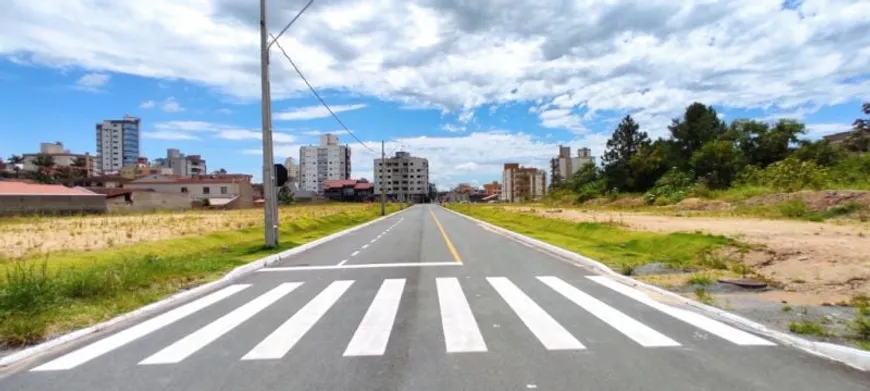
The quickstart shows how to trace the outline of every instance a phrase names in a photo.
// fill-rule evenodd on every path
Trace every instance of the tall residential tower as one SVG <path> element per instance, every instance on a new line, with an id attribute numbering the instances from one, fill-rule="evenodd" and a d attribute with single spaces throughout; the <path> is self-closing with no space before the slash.
<path id="1" fill-rule="evenodd" d="M 140 153 L 140 119 L 136 117 L 126 116 L 120 120 L 106 120 L 102 123 L 96 125 L 96 171 L 102 174 L 118 173 L 122 167 L 136 163 Z"/>
<path id="2" fill-rule="evenodd" d="M 323 194 L 323 184 L 325 180 L 350 179 L 351 165 L 351 149 L 345 145 L 340 145 L 337 135 L 327 133 L 320 136 L 320 146 L 304 146 L 300 148 L 299 167 L 299 181 L 301 189 Z"/>

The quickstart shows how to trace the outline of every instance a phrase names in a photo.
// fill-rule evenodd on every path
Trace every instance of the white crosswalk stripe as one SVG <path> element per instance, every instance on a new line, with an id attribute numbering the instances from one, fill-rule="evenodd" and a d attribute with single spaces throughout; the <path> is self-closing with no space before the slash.
<path id="1" fill-rule="evenodd" d="M 169 311 L 108 337 L 35 368 L 31 371 L 68 370 L 118 348 L 162 328 L 243 290 L 251 286 L 246 284 L 239 284 L 229 286 L 206 296 Z"/>
<path id="2" fill-rule="evenodd" d="M 656 301 L 652 299 L 643 293 L 613 280 L 600 276 L 588 276 L 587 278 L 595 282 L 613 290 L 664 313 L 698 328 L 711 333 L 738 345 L 749 345 L 774 346 L 774 343 L 699 314 L 667 305 Z"/>
<path id="3" fill-rule="evenodd" d="M 332 283 L 307 304 L 243 357 L 241 360 L 281 359 L 297 343 L 349 288 L 355 281 L 341 280 Z"/>
<path id="4" fill-rule="evenodd" d="M 511 282 L 506 277 L 490 277 L 486 279 L 513 310 L 534 335 L 539 339 L 548 350 L 574 350 L 585 349 L 585 346 L 572 335 L 543 309 Z"/>
<path id="5" fill-rule="evenodd" d="M 679 343 L 593 297 L 556 277 L 550 276 L 546 277 L 538 277 L 539 280 L 587 311 L 641 345 L 647 347 L 680 346 Z"/>
<path id="6" fill-rule="evenodd" d="M 486 352 L 487 348 L 471 309 L 459 283 L 456 278 L 437 278 L 436 283 L 446 348 L 447 352 Z"/>
<path id="7" fill-rule="evenodd" d="M 489 287 L 467 293 L 457 277 L 435 278 L 435 295 L 421 295 L 425 290 L 417 290 L 414 301 L 438 300 L 438 312 L 423 314 L 425 321 L 437 322 L 434 317 L 440 317 L 446 353 L 488 352 L 488 345 L 471 305 L 482 295 L 488 300 L 502 300 L 512 312 L 505 315 L 512 319 L 518 319 L 547 350 L 583 350 L 588 348 L 581 342 L 584 330 L 572 330 L 581 334 L 573 334 L 555 319 L 572 316 L 567 313 L 549 313 L 529 296 L 522 288 L 506 277 L 486 277 Z M 155 348 L 156 352 L 144 352 L 140 365 L 173 364 L 188 360 L 199 351 L 210 345 L 226 339 L 226 335 L 286 297 L 289 301 L 303 282 L 286 282 L 272 288 L 168 345 Z M 245 284 L 235 284 L 202 297 L 36 367 L 31 371 L 48 371 L 69 370 L 146 336 L 250 287 Z M 396 328 L 396 322 L 408 309 L 401 305 L 407 285 L 406 278 L 393 278 L 382 281 L 344 349 L 343 357 L 384 356 Z M 240 360 L 274 360 L 284 358 L 303 337 L 334 307 L 340 312 L 345 304 L 335 305 L 351 288 L 356 280 L 340 280 L 331 282 L 298 310 L 273 330 L 245 354 L 238 352 Z M 555 276 L 539 276 L 538 280 L 552 290 L 533 291 L 538 295 L 550 293 L 573 303 L 602 322 L 643 347 L 679 347 L 680 342 L 654 329 L 594 296 Z M 597 290 L 600 285 L 733 344 L 753 346 L 776 346 L 772 342 L 699 314 L 658 302 L 638 290 L 601 276 L 586 276 Z M 325 344 L 332 345 L 332 341 L 348 341 L 344 335 L 335 335 Z M 491 305 L 486 311 L 503 308 Z M 539 284 L 534 281 L 524 284 Z M 426 282 L 417 282 L 421 287 Z"/>
<path id="8" fill-rule="evenodd" d="M 294 290 L 303 283 L 284 283 L 229 313 L 182 339 L 140 362 L 140 365 L 177 363 L 209 344 Z"/>
<path id="9" fill-rule="evenodd" d="M 384 281 L 357 329 L 343 356 L 364 356 L 383 355 L 386 349 L 399 306 L 406 279 L 388 279 Z"/>

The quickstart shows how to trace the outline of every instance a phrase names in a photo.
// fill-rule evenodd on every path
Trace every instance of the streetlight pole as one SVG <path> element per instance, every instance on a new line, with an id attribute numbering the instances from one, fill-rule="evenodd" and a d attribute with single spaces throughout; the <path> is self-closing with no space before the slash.
<path id="1" fill-rule="evenodd" d="M 273 248 L 278 246 L 278 219 L 277 196 L 275 178 L 271 123 L 271 107 L 269 65 L 269 48 L 266 12 L 266 0 L 260 0 L 260 26 L 261 72 L 262 104 L 261 102 L 262 120 L 263 166 L 263 174 L 265 234 L 265 247 Z"/>

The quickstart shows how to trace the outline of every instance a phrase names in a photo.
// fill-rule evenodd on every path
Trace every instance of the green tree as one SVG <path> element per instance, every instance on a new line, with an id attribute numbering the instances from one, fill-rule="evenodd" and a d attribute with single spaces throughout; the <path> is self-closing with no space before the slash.
<path id="1" fill-rule="evenodd" d="M 20 177 L 20 171 L 21 169 L 19 165 L 23 164 L 24 160 L 22 156 L 12 154 L 8 161 L 8 162 L 12 167 L 16 175 L 16 178 Z"/>
<path id="2" fill-rule="evenodd" d="M 672 158 L 674 148 L 672 143 L 667 140 L 659 139 L 652 143 L 642 146 L 638 154 L 632 157 L 630 161 L 630 165 L 634 174 L 634 185 L 637 191 L 644 191 L 653 187 L 658 179 L 670 169 L 674 167 L 676 159 Z"/>
<path id="3" fill-rule="evenodd" d="M 78 157 L 72 162 L 72 167 L 75 173 L 75 178 L 83 178 L 88 177 L 88 162 L 87 158 L 83 157 Z"/>
<path id="4" fill-rule="evenodd" d="M 733 121 L 728 130 L 720 139 L 725 139 L 735 142 L 749 163 L 756 166 L 763 167 L 786 158 L 793 150 L 792 145 L 799 142 L 798 136 L 806 132 L 804 124 L 794 120 L 782 119 L 772 126 L 759 121 L 741 119 Z"/>
<path id="5" fill-rule="evenodd" d="M 42 183 L 54 183 L 55 165 L 54 159 L 51 155 L 43 154 L 39 154 L 33 159 L 32 164 L 38 168 L 33 175 L 36 180 Z"/>
<path id="6" fill-rule="evenodd" d="M 688 168 L 691 156 L 704 145 L 709 142 L 717 139 L 725 133 L 727 128 L 724 122 L 719 119 L 717 113 L 712 106 L 707 106 L 701 103 L 695 102 L 686 108 L 683 118 L 674 119 L 669 127 L 671 139 L 675 146 L 679 165 L 683 168 Z"/>
<path id="7" fill-rule="evenodd" d="M 604 178 L 608 188 L 613 188 L 624 191 L 635 191 L 635 177 L 630 162 L 632 158 L 645 146 L 649 145 L 650 141 L 646 133 L 639 130 L 639 126 L 629 114 L 623 118 L 611 137 L 607 142 L 606 150 L 603 157 L 604 169 Z"/>
<path id="8" fill-rule="evenodd" d="M 278 194 L 278 203 L 283 205 L 287 205 L 292 204 L 295 200 L 295 196 L 291 189 L 286 184 L 280 187 Z"/>
<path id="9" fill-rule="evenodd" d="M 834 166 L 840 161 L 843 156 L 842 149 L 835 145 L 833 145 L 826 139 L 821 139 L 817 141 L 802 140 L 799 142 L 800 146 L 794 152 L 795 157 L 802 161 L 810 161 L 822 166 Z"/>
<path id="10" fill-rule="evenodd" d="M 586 163 L 579 168 L 573 175 L 572 179 L 566 185 L 576 192 L 579 192 L 581 187 L 600 178 L 600 172 L 597 166 L 593 163 Z"/>
<path id="11" fill-rule="evenodd" d="M 848 151 L 861 153 L 870 151 L 870 102 L 862 104 L 862 112 L 869 117 L 867 118 L 859 118 L 854 121 L 852 133 L 844 143 L 844 146 Z"/>
<path id="12" fill-rule="evenodd" d="M 732 182 L 740 171 L 745 165 L 745 161 L 740 150 L 736 147 L 734 143 L 728 140 L 717 140 L 706 143 L 697 151 L 691 156 L 691 164 L 697 177 L 703 179 L 709 188 L 722 188 L 730 186 Z"/>

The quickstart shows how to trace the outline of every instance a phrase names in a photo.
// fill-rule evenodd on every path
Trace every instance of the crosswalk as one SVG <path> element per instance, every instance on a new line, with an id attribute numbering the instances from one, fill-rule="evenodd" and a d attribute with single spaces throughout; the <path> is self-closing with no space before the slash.
<path id="1" fill-rule="evenodd" d="M 284 299 L 289 299 L 307 282 L 286 282 L 276 286 L 168 345 L 146 353 L 138 365 L 149 366 L 175 364 L 191 358 L 241 325 L 256 320 L 257 315 Z M 112 352 L 230 298 L 250 288 L 250 284 L 237 284 L 229 286 L 66 354 L 37 367 L 31 371 L 55 371 L 70 370 Z M 245 361 L 264 360 L 279 360 L 290 354 L 293 349 L 354 286 L 355 280 L 340 280 L 331 282 L 266 336 L 238 359 Z M 383 279 L 363 316 L 352 320 L 358 323 L 352 335 L 348 337 L 342 357 L 383 356 L 387 350 L 408 285 L 404 278 Z M 514 282 L 507 277 L 486 277 L 486 282 L 491 289 L 491 297 L 501 299 L 520 322 L 546 350 L 586 350 L 582 334 L 570 331 Z M 555 276 L 539 276 L 536 281 L 562 300 L 573 304 L 643 348 L 664 348 L 682 346 L 666 331 L 656 330 L 575 286 Z M 475 314 L 459 279 L 455 277 L 442 277 L 434 279 L 445 352 L 449 354 L 489 352 L 488 347 Z M 772 342 L 691 311 L 665 305 L 630 287 L 600 276 L 587 276 L 593 286 L 602 287 L 693 327 L 740 346 L 774 346 Z M 331 336 L 338 340 L 346 336 Z"/>

